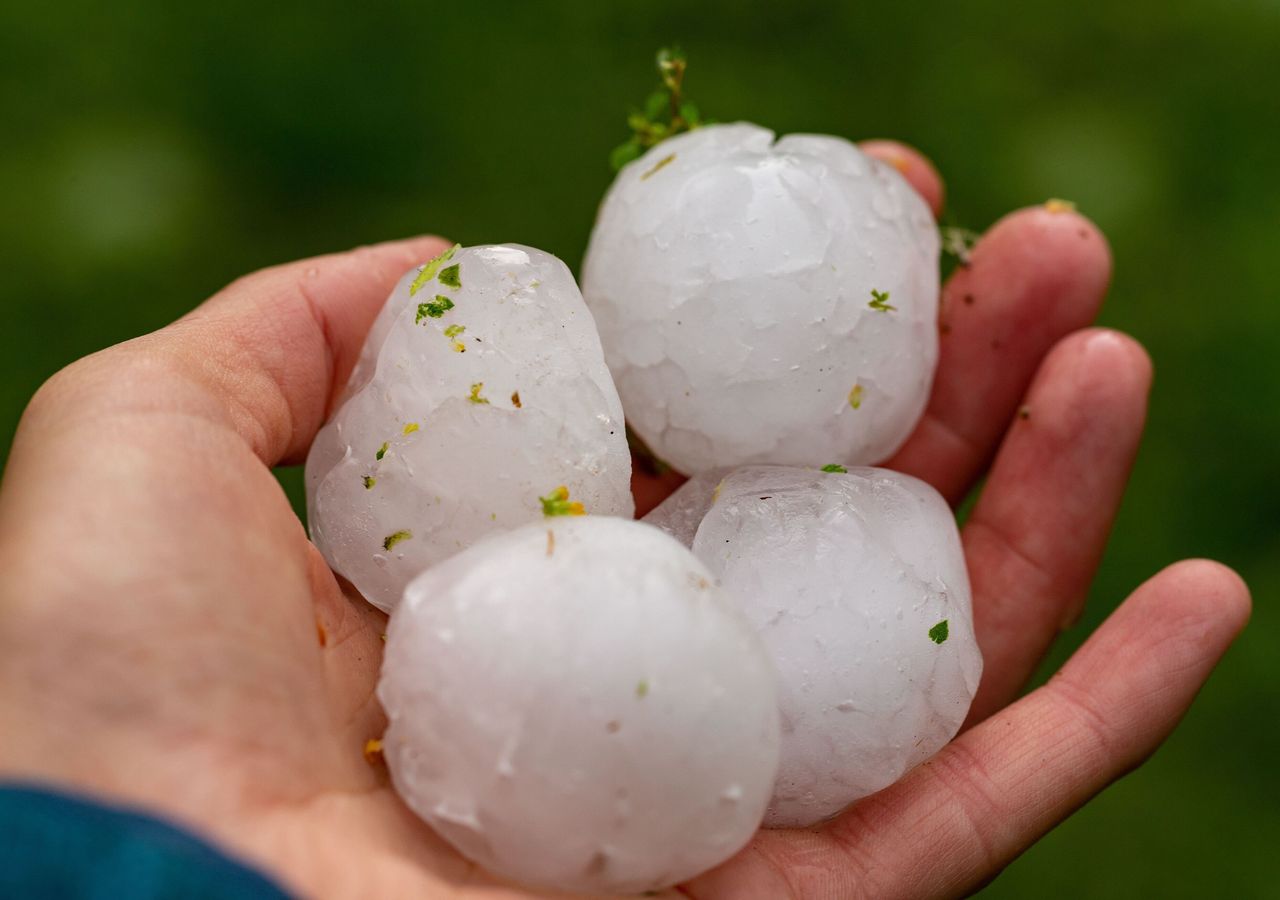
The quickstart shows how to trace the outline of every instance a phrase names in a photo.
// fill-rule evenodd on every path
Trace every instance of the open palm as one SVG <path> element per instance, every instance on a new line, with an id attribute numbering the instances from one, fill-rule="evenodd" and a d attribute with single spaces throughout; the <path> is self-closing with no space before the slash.
<path id="1" fill-rule="evenodd" d="M 86 789 L 187 823 L 304 894 L 329 896 L 518 897 L 526 892 L 500 883 L 459 857 L 397 801 L 383 768 L 362 752 L 384 725 L 374 694 L 386 619 L 337 582 L 304 534 L 269 466 L 301 460 L 358 354 L 364 334 L 397 276 L 446 246 L 424 237 L 291 264 L 246 277 L 170 327 L 78 362 L 51 380 L 34 398 L 15 439 L 0 506 L 0 774 Z M 1110 256 L 1098 231 L 1070 210 L 1038 208 L 1015 213 L 995 225 L 943 291 L 941 361 L 928 412 L 910 441 L 888 465 L 923 478 L 956 503 L 986 474 L 986 487 L 964 531 L 985 673 L 964 733 L 929 762 L 820 829 L 762 833 L 733 861 L 679 889 L 698 898 L 950 896 L 972 890 L 1104 786 L 1142 761 L 1168 734 L 1248 615 L 1248 591 L 1231 571 L 1204 561 L 1178 563 L 1139 587 L 1046 687 L 1015 699 L 1059 630 L 1077 616 L 1103 548 L 1142 430 L 1151 365 L 1137 343 L 1113 332 L 1088 328 L 1109 282 Z M 937 210 L 942 186 L 926 162 L 900 145 L 877 141 L 867 149 L 894 163 Z M 641 509 L 661 500 L 678 479 L 636 476 Z"/>

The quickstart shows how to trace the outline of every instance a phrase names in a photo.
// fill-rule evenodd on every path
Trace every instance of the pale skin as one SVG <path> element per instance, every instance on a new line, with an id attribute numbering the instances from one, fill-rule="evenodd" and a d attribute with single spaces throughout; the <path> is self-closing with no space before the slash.
<path id="1" fill-rule="evenodd" d="M 382 767 L 366 760 L 362 748 L 385 724 L 373 695 L 386 619 L 336 580 L 311 544 L 270 472 L 271 465 L 301 461 L 352 367 L 367 329 L 397 276 L 448 246 L 431 236 L 284 265 L 240 279 L 173 326 L 80 360 L 53 378 L 34 397 L 15 438 L 0 503 L 0 776 L 93 793 L 182 822 L 306 896 L 512 898 L 532 895 L 499 882 L 455 854 L 397 800 Z M 1022 688 L 1060 630 L 1077 619 L 1114 518 L 1143 427 L 1152 366 L 1138 343 L 1116 332 L 1090 327 L 1110 279 L 1110 254 L 1100 232 L 1075 211 L 1037 207 L 1015 212 L 994 225 L 944 290 L 940 365 L 927 415 L 889 466 L 926 479 L 955 503 L 985 474 L 987 485 L 963 532 L 986 671 L 963 734 L 927 763 L 819 829 L 762 832 L 734 859 L 677 890 L 696 898 L 945 897 L 970 893 L 1103 788 L 1140 764 L 1169 735 L 1250 613 L 1248 590 L 1230 569 L 1201 559 L 1173 564 L 1139 586 L 1045 686 L 1021 697 Z M 942 183 L 927 161 L 903 145 L 879 140 L 863 146 L 900 169 L 936 211 L 942 205 Z M 673 488 L 679 479 L 636 477 L 637 502 L 643 512 Z"/>

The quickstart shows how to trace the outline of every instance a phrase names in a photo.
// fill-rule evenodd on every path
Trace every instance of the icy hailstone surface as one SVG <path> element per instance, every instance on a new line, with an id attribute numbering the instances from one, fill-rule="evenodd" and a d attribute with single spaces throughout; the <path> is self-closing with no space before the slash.
<path id="1" fill-rule="evenodd" d="M 308 509 L 312 538 L 332 568 L 350 580 L 372 604 L 390 611 L 413 576 L 489 533 L 543 518 L 541 500 L 562 484 L 590 513 L 631 516 L 630 463 L 620 402 L 604 362 L 593 320 L 566 265 L 537 249 L 512 245 L 464 248 L 437 265 L 435 275 L 410 294 L 421 267 L 404 274 L 372 328 L 339 410 L 317 436 L 307 463 Z"/>
<path id="2" fill-rule="evenodd" d="M 721 862 L 745 844 L 761 821 L 778 766 L 777 678 L 758 639 L 715 587 L 706 569 L 689 551 L 656 529 L 633 521 L 587 516 L 554 519 L 490 537 L 413 580 L 391 620 L 378 694 L 391 721 L 382 747 L 400 797 L 463 854 L 495 873 L 532 885 L 587 892 L 638 892 L 677 883 Z"/>
<path id="3" fill-rule="evenodd" d="M 682 486 L 657 507 L 644 516 L 643 521 L 667 533 L 686 547 L 692 547 L 698 527 L 718 496 L 717 488 L 732 469 L 716 468 L 691 476 Z"/>
<path id="4" fill-rule="evenodd" d="M 693 548 L 762 636 L 779 671 L 783 739 L 780 772 L 765 824 L 773 827 L 804 826 L 832 816 L 857 799 L 888 786 L 950 741 L 963 721 L 977 687 L 983 663 L 973 634 L 970 589 L 954 516 L 941 496 L 922 481 L 887 470 L 864 468 L 841 474 L 769 466 L 740 469 L 725 478 L 693 541 Z M 707 489 L 691 482 L 650 515 L 661 520 L 666 504 L 690 507 L 694 500 L 680 493 Z"/>
<path id="5" fill-rule="evenodd" d="M 632 427 L 657 455 L 685 474 L 750 463 L 866 465 L 886 458 L 905 440 L 924 408 L 936 361 L 939 238 L 927 206 L 894 169 L 866 156 L 848 141 L 830 136 L 790 135 L 778 140 L 765 128 L 743 123 L 705 127 L 664 141 L 621 171 L 603 202 L 584 263 L 583 292 L 600 328 L 602 342 Z"/>

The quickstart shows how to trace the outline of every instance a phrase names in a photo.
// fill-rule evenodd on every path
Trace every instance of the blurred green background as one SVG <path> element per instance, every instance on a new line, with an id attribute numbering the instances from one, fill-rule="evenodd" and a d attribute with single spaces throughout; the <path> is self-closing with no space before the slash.
<path id="1" fill-rule="evenodd" d="M 624 113 L 654 86 L 653 50 L 677 40 L 692 58 L 687 90 L 709 117 L 754 120 L 780 130 L 903 138 L 930 154 L 948 179 L 950 219 L 980 229 L 1011 208 L 1058 196 L 1072 199 L 1110 235 L 1117 261 L 1114 289 L 1102 321 L 1142 338 L 1157 362 L 1150 432 L 1085 618 L 1054 656 L 1058 662 L 1141 580 L 1177 557 L 1208 555 L 1236 565 L 1255 589 L 1256 617 L 1175 737 L 1150 763 L 1047 837 L 984 892 L 990 897 L 1276 896 L 1274 857 L 1280 842 L 1278 615 L 1272 602 L 1280 588 L 1280 261 L 1280 1 L 1078 4 L 1039 0 L 918 5 L 790 2 L 366 3 L 359 18 L 263 3 L 125 3 L 6 4 L 0 12 L 0 448 L 4 455 L 24 403 L 44 378 L 78 356 L 165 324 L 238 275 L 263 265 L 430 230 L 467 242 L 518 241 L 550 249 L 577 267 L 599 197 L 610 180 L 607 152 L 625 137 Z"/>

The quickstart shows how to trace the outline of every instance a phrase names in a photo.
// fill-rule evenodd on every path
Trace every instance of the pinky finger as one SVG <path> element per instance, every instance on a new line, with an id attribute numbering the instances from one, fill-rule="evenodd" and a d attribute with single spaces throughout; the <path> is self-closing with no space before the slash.
<path id="1" fill-rule="evenodd" d="M 858 857 L 875 861 L 878 871 L 895 873 L 893 896 L 957 895 L 978 887 L 1090 798 L 1144 761 L 1176 726 L 1223 653 L 1249 618 L 1249 590 L 1234 572 L 1218 564 L 1199 560 L 1172 565 L 1142 585 L 1100 628 L 1049 683 L 974 728 L 893 787 L 872 797 L 832 824 L 830 836 L 843 846 L 858 845 Z M 918 865 L 925 847 L 932 865 Z"/>
<path id="2" fill-rule="evenodd" d="M 964 896 L 991 879 L 1023 851 L 1100 791 L 1144 761 L 1174 729 L 1219 659 L 1249 617 L 1248 587 L 1229 568 L 1197 559 L 1172 565 L 1143 584 L 1094 634 L 1049 683 L 968 731 L 897 783 L 859 803 L 819 831 L 764 831 L 732 861 L 683 887 L 694 899 L 859 896 L 902 898 Z"/>

